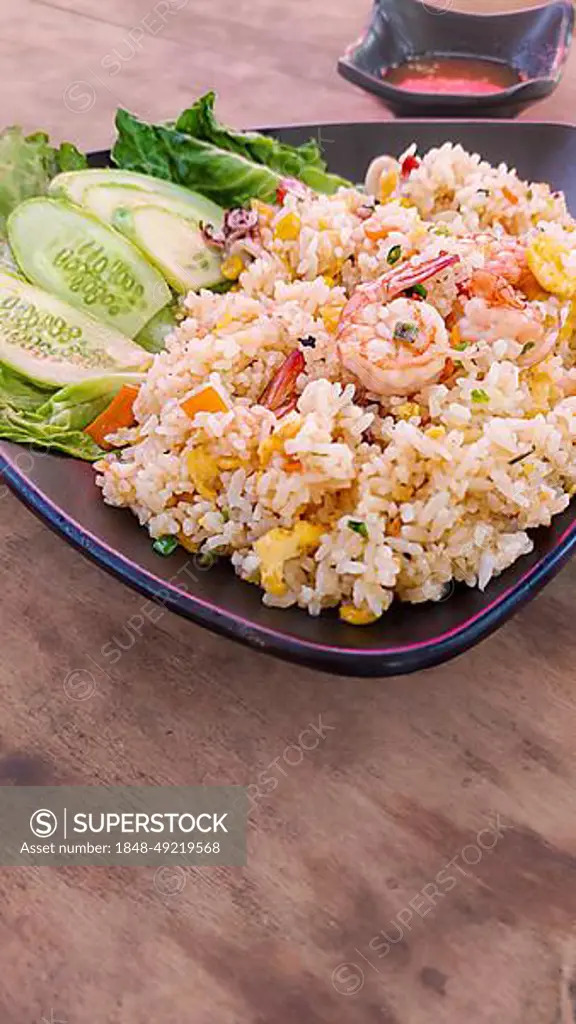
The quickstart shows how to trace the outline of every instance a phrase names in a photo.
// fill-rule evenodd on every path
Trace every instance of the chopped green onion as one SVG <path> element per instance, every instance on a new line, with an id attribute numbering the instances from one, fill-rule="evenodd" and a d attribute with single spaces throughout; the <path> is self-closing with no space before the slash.
<path id="1" fill-rule="evenodd" d="M 394 245 L 390 250 L 387 256 L 387 260 L 388 264 L 392 266 L 396 264 L 400 260 L 402 253 L 402 249 L 400 245 Z"/>
<path id="2" fill-rule="evenodd" d="M 527 192 L 527 197 L 528 201 L 531 201 L 533 198 L 533 191 L 530 187 Z"/>
<path id="3" fill-rule="evenodd" d="M 464 341 L 462 341 L 457 343 L 452 346 L 456 351 L 464 351 L 468 346 L 468 342 Z"/>
<path id="4" fill-rule="evenodd" d="M 533 342 L 527 342 L 523 347 L 520 354 L 522 356 L 528 352 L 535 347 L 535 343 Z"/>
<path id="5" fill-rule="evenodd" d="M 368 528 L 365 522 L 361 521 L 353 520 L 349 519 L 347 524 L 350 529 L 364 538 L 368 539 L 369 535 Z"/>
<path id="6" fill-rule="evenodd" d="M 176 537 L 172 535 L 164 535 L 155 540 L 152 545 L 153 550 L 158 554 L 166 557 L 173 553 L 178 546 L 178 541 Z"/>
<path id="7" fill-rule="evenodd" d="M 228 508 L 226 507 L 225 507 L 220 510 L 220 513 L 225 524 L 226 523 L 230 520 L 230 513 Z"/>
<path id="8" fill-rule="evenodd" d="M 508 463 L 511 466 L 516 464 L 520 462 L 524 459 L 533 454 L 536 449 L 532 448 L 530 450 L 511 459 Z"/>
<path id="9" fill-rule="evenodd" d="M 394 328 L 393 339 L 412 343 L 415 340 L 418 334 L 418 328 L 415 323 L 398 321 Z"/>
<path id="10" fill-rule="evenodd" d="M 484 390 L 480 389 L 473 389 L 471 393 L 472 401 L 476 403 L 485 403 L 489 402 L 489 396 Z"/>
<path id="11" fill-rule="evenodd" d="M 407 290 L 407 295 L 412 296 L 416 295 L 426 300 L 428 294 L 427 290 L 423 284 L 419 283 Z"/>
<path id="12" fill-rule="evenodd" d="M 441 236 L 450 236 L 451 234 L 450 228 L 445 224 L 442 223 L 438 224 L 432 229 L 434 234 Z"/>

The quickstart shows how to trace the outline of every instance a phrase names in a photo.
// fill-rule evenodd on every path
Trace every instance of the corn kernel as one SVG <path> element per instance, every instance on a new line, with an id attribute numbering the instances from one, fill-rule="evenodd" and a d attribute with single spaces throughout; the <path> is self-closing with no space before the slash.
<path id="1" fill-rule="evenodd" d="M 272 206 L 257 199 L 252 199 L 251 204 L 252 209 L 258 213 L 259 218 L 263 223 L 268 224 L 276 214 L 276 209 Z"/>
<path id="2" fill-rule="evenodd" d="M 185 535 L 181 530 L 177 535 L 179 543 L 183 548 L 189 552 L 194 553 L 198 550 L 198 544 Z"/>
<path id="3" fill-rule="evenodd" d="M 421 411 L 418 403 L 412 402 L 405 402 L 398 406 L 393 411 L 395 416 L 400 419 L 407 420 L 415 416 L 419 416 Z"/>
<path id="4" fill-rule="evenodd" d="M 297 239 L 300 233 L 301 227 L 301 220 L 297 213 L 289 212 L 282 216 L 276 225 L 274 233 L 275 237 L 283 241 L 293 241 Z"/>
<path id="5" fill-rule="evenodd" d="M 351 604 L 340 605 L 339 612 L 339 617 L 346 623 L 356 626 L 363 626 L 372 624 L 380 618 L 368 609 L 359 608 Z"/>
<path id="6" fill-rule="evenodd" d="M 244 269 L 244 263 L 240 256 L 232 256 L 223 261 L 221 268 L 222 276 L 228 280 L 236 281 Z"/>
<path id="7" fill-rule="evenodd" d="M 234 317 L 230 313 L 226 313 L 216 322 L 215 328 L 218 330 L 222 329 L 228 326 L 234 321 Z"/>
<path id="8" fill-rule="evenodd" d="M 328 275 L 324 275 L 323 278 L 327 286 L 331 288 L 335 287 L 336 283 L 334 278 L 332 276 Z"/>
<path id="9" fill-rule="evenodd" d="M 435 426 L 428 428 L 425 432 L 425 436 L 433 440 L 440 440 L 445 436 L 446 432 L 445 428 L 442 426 Z"/>
<path id="10" fill-rule="evenodd" d="M 326 330 L 331 333 L 335 333 L 339 324 L 342 310 L 340 307 L 326 306 L 321 309 L 321 316 Z"/>
<path id="11" fill-rule="evenodd" d="M 402 484 L 397 484 L 394 488 L 392 494 L 394 501 L 398 502 L 401 501 L 408 501 L 412 495 L 413 492 L 411 486 Z"/>

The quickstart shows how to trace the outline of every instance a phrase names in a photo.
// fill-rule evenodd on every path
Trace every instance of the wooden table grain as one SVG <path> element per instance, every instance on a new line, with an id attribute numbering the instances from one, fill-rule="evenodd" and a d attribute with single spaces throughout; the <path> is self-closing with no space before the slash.
<path id="1" fill-rule="evenodd" d="M 171 896 L 159 891 L 154 868 L 0 869 L 0 1020 L 5 1024 L 351 1024 L 571 1024 L 576 898 L 576 646 L 574 626 L 575 564 L 499 633 L 459 660 L 416 677 L 378 681 L 341 680 L 264 658 L 166 613 L 137 636 L 126 624 L 140 612 L 142 599 L 86 561 L 50 532 L 2 488 L 0 492 L 2 613 L 0 783 L 236 783 L 251 786 L 252 805 L 247 869 L 187 870 L 183 891 Z M 147 117 L 170 116 L 205 89 L 215 87 L 223 115 L 239 125 L 320 120 L 378 120 L 388 115 L 378 101 L 336 77 L 334 60 L 367 20 L 368 4 L 319 0 L 0 0 L 1 122 L 44 128 L 94 149 L 110 142 L 114 109 L 121 104 Z M 576 54 L 556 95 L 524 116 L 569 121 L 576 101 Z M 101 652 L 110 642 L 125 649 L 112 668 Z M 316 728 L 317 746 L 305 750 L 301 737 Z"/>

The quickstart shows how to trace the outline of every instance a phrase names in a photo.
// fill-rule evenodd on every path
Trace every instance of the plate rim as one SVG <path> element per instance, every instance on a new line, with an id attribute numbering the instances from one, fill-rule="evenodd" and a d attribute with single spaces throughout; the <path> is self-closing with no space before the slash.
<path id="1" fill-rule="evenodd" d="M 34 451 L 33 447 L 0 440 L 0 476 L 23 503 L 55 532 L 101 568 L 149 599 L 193 622 L 260 652 L 325 672 L 347 677 L 381 678 L 412 673 L 441 664 L 458 656 L 494 632 L 541 590 L 561 569 L 576 548 L 576 515 L 554 544 L 553 548 L 489 603 L 457 626 L 429 639 L 398 647 L 347 648 L 308 640 L 256 622 L 199 597 L 157 576 L 107 544 L 62 509 L 26 476 L 2 449 L 5 444 Z M 576 123 L 556 121 L 509 121 L 499 118 L 481 118 L 472 123 L 508 130 L 512 124 L 516 132 L 530 132 L 543 128 L 560 128 L 571 133 L 576 131 Z M 385 129 L 395 121 L 368 119 L 361 121 L 335 121 L 292 123 L 256 130 L 275 132 L 293 128 L 301 129 L 368 127 Z M 453 125 L 470 125 L 470 120 L 463 118 L 402 118 L 401 125 L 439 126 L 447 130 Z M 99 149 L 87 154 L 93 160 L 109 159 L 110 149 Z"/>

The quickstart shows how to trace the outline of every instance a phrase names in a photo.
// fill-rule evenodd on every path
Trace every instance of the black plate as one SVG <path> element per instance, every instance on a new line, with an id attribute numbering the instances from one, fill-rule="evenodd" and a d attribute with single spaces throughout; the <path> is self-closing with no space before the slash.
<path id="1" fill-rule="evenodd" d="M 374 0 L 371 20 L 363 36 L 350 46 L 337 65 L 343 77 L 380 96 L 395 113 L 403 116 L 510 117 L 554 91 L 558 84 L 569 53 L 574 24 L 573 0 L 555 0 L 540 7 L 528 8 L 507 13 L 473 14 L 452 10 L 452 0 L 443 0 L 438 7 L 415 0 Z M 495 94 L 481 95 L 445 95 L 408 92 L 382 79 L 382 70 L 427 54 L 466 57 L 478 57 L 507 64 L 523 75 L 525 80 Z"/>
<path id="2" fill-rule="evenodd" d="M 264 651 L 318 668 L 354 676 L 380 676 L 410 672 L 436 664 L 461 653 L 497 628 L 554 577 L 576 545 L 576 521 L 574 503 L 547 528 L 534 531 L 535 548 L 481 592 L 461 586 L 443 603 L 418 606 L 397 604 L 373 627 L 355 628 L 341 622 L 334 611 L 313 619 L 297 608 L 283 611 L 264 608 L 258 589 L 240 581 L 227 564 L 218 564 L 208 570 L 196 564 L 195 559 L 181 550 L 167 559 L 153 554 L 147 533 L 128 511 L 112 509 L 102 502 L 90 465 L 0 441 L 0 473 L 18 496 L 65 539 L 134 588 L 201 624 Z M 372 156 L 385 152 L 400 153 L 415 139 L 422 151 L 451 139 L 495 162 L 506 161 L 528 179 L 547 181 L 566 192 L 573 213 L 576 209 L 576 128 L 552 124 L 485 122 L 428 122 L 308 126 L 279 129 L 274 133 L 289 143 L 302 143 L 312 135 L 321 138 L 331 169 L 353 179 L 361 179 Z M 103 166 L 107 155 L 97 153 L 92 163 Z"/>

